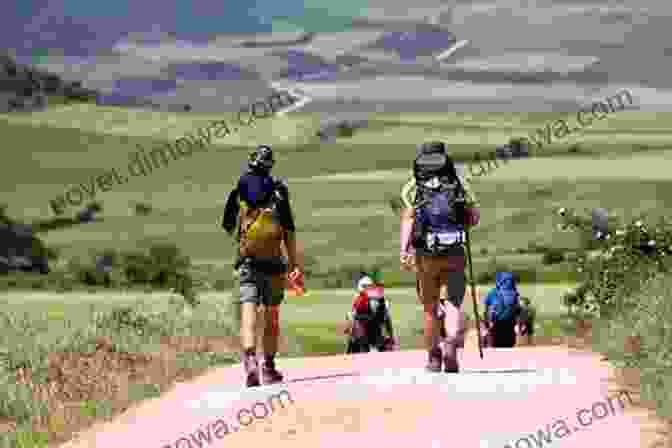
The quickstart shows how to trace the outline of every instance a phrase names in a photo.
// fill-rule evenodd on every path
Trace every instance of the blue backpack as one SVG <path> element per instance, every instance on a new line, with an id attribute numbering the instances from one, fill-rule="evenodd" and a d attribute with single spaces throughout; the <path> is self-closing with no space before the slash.
<path id="1" fill-rule="evenodd" d="M 422 249 L 434 255 L 445 255 L 454 253 L 453 249 L 463 245 L 465 198 L 465 192 L 458 176 L 452 159 L 446 154 L 445 145 L 440 142 L 430 142 L 423 145 L 414 164 L 414 176 L 416 185 L 415 212 L 413 239 L 413 246 L 417 249 Z"/>
<path id="2" fill-rule="evenodd" d="M 513 320 L 517 317 L 521 310 L 520 299 L 520 295 L 516 287 L 513 274 L 509 272 L 497 272 L 496 277 L 496 286 L 494 290 L 490 292 L 487 301 L 494 302 L 490 306 L 490 318 L 493 322 Z"/>

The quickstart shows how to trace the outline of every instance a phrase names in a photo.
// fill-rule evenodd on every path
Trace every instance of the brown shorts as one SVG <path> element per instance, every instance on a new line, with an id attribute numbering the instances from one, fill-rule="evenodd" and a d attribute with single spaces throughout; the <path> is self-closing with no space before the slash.
<path id="1" fill-rule="evenodd" d="M 446 299 L 456 307 L 460 308 L 464 300 L 466 289 L 466 278 L 464 270 L 465 265 L 463 256 L 418 256 L 416 259 L 417 273 L 417 281 L 418 297 L 423 304 L 437 303 L 439 299 Z"/>

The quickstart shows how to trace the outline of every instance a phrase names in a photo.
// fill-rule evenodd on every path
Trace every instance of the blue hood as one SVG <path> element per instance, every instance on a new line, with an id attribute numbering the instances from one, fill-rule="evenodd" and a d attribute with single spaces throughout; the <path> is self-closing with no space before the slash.
<path id="1" fill-rule="evenodd" d="M 496 284 L 497 288 L 502 289 L 515 289 L 515 278 L 512 272 L 496 272 Z"/>
<path id="2" fill-rule="evenodd" d="M 247 202 L 251 206 L 256 207 L 267 202 L 270 198 L 275 186 L 273 178 L 269 175 L 257 175 L 248 173 L 243 175 L 240 179 L 238 184 L 238 188 L 240 200 Z"/>

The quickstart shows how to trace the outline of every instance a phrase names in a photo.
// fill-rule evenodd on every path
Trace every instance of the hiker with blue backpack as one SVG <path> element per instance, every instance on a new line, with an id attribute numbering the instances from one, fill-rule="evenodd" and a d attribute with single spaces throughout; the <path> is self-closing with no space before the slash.
<path id="1" fill-rule="evenodd" d="M 489 347 L 500 348 L 511 348 L 515 346 L 516 342 L 516 328 L 522 309 L 520 301 L 520 295 L 517 289 L 515 275 L 510 272 L 496 272 L 496 286 L 490 290 L 484 300 L 486 320 L 484 324 L 487 332 L 486 340 Z"/>
<path id="2" fill-rule="evenodd" d="M 415 270 L 418 298 L 423 307 L 424 321 L 424 336 L 428 357 L 426 369 L 432 372 L 458 373 L 457 348 L 462 345 L 460 339 L 463 335 L 463 302 L 466 290 L 465 262 L 471 260 L 470 256 L 468 227 L 478 224 L 480 217 L 477 201 L 466 180 L 460 178 L 443 142 L 435 141 L 420 145 L 413 167 L 413 176 L 402 188 L 401 199 L 404 206 L 401 214 L 400 237 L 400 260 L 402 270 Z"/>

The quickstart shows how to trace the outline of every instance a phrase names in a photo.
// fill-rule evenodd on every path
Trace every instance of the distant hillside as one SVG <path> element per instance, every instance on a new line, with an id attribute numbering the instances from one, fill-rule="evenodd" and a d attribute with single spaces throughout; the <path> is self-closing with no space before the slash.
<path id="1" fill-rule="evenodd" d="M 63 80 L 57 75 L 25 65 L 19 64 L 6 52 L 0 51 L 0 113 L 15 111 L 30 111 L 41 110 L 47 107 L 50 102 L 95 100 L 96 92 L 82 87 L 81 82 L 68 82 Z"/>

